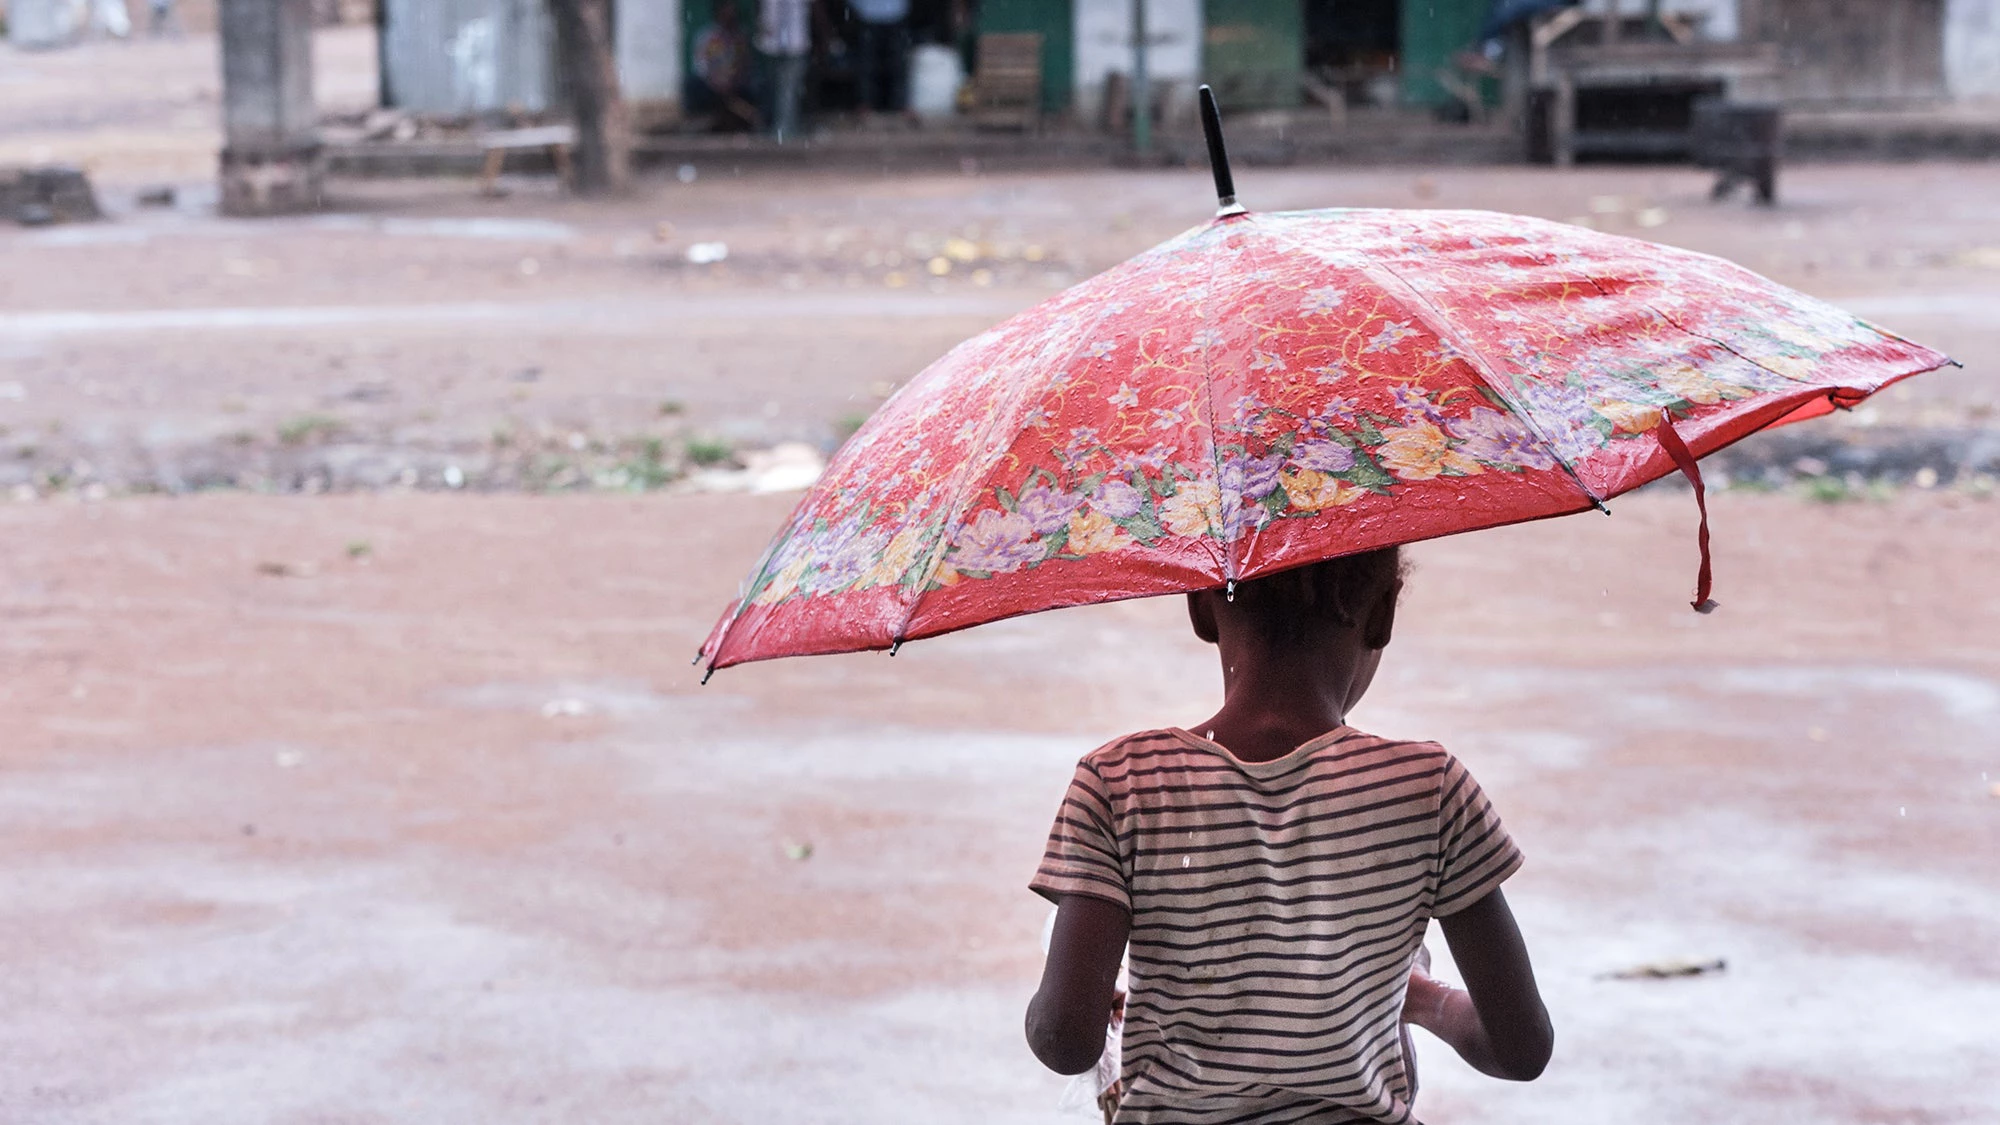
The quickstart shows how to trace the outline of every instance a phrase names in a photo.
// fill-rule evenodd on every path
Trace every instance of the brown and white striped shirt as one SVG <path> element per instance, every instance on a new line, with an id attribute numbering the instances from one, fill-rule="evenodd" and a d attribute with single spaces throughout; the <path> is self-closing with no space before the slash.
<path id="1" fill-rule="evenodd" d="M 1523 859 L 1476 782 L 1456 759 L 1435 743 L 1394 742 L 1341 726 L 1270 762 L 1242 762 L 1221 746 L 1178 728 L 1146 732 L 1111 742 L 1081 760 L 1031 887 L 1051 900 L 1072 893 L 1106 899 L 1130 911 L 1130 979 L 1123 1044 L 1121 1125 L 1414 1123 L 1398 1025 L 1408 974 L 1428 921 L 1470 906 L 1516 871 Z"/>

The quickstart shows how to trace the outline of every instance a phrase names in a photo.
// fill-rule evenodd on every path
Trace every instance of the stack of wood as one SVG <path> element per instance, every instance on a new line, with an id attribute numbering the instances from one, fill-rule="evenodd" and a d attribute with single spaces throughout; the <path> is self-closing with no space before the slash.
<path id="1" fill-rule="evenodd" d="M 979 36 L 977 44 L 977 65 L 973 79 L 972 122 L 978 128 L 1011 128 L 1030 131 L 1040 126 L 1043 36 L 1039 33 L 986 33 Z"/>

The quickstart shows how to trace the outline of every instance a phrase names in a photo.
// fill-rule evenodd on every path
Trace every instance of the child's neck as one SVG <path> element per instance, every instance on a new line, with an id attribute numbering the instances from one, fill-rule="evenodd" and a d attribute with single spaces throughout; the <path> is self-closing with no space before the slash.
<path id="1" fill-rule="evenodd" d="M 1305 743 L 1343 725 L 1349 705 L 1358 698 L 1357 677 L 1361 670 L 1357 653 L 1347 650 L 1273 653 L 1246 647 L 1224 646 L 1223 657 L 1225 701 L 1217 713 L 1193 731 L 1220 744 L 1244 761 L 1268 761 L 1287 755 Z"/>

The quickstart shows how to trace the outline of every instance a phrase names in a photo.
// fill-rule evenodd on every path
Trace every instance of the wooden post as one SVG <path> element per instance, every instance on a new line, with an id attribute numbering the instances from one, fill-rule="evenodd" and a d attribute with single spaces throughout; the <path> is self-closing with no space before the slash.
<path id="1" fill-rule="evenodd" d="M 1573 167 L 1575 162 L 1576 96 L 1574 76 L 1565 70 L 1557 77 L 1553 102 L 1550 128 L 1554 161 L 1557 167 Z"/>
<path id="2" fill-rule="evenodd" d="M 1133 35 L 1133 70 L 1132 93 L 1133 115 L 1133 142 L 1135 151 L 1142 155 L 1151 151 L 1151 94 L 1148 59 L 1150 45 L 1148 39 L 1147 0 L 1131 0 L 1131 16 Z"/>

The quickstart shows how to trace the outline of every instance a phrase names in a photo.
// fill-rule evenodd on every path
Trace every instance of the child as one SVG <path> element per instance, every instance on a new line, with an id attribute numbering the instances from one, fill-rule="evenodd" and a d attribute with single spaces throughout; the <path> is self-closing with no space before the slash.
<path id="1" fill-rule="evenodd" d="M 1220 650 L 1226 698 L 1220 711 L 1193 731 L 1171 728 L 1126 736 L 1081 761 L 1031 888 L 1058 904 L 1044 975 L 1026 1014 L 1027 1038 L 1038 1059 L 1062 1074 L 1091 1069 L 1104 1047 L 1108 1013 L 1123 1002 L 1121 1123 L 1411 1123 L 1416 1074 L 1404 1022 L 1429 1029 L 1484 1074 L 1523 1081 L 1538 1077 L 1552 1052 L 1552 1032 L 1519 931 L 1499 887 L 1522 859 L 1476 781 L 1439 745 L 1388 741 L 1346 727 L 1345 716 L 1367 690 L 1390 637 L 1403 575 L 1395 548 L 1305 566 L 1242 583 L 1231 600 L 1218 590 L 1188 595 L 1194 633 Z M 1429 977 L 1419 956 L 1429 918 L 1437 918 L 1469 991 L 1453 990 Z M 1118 997 L 1113 987 L 1129 940 L 1129 993 Z"/>

